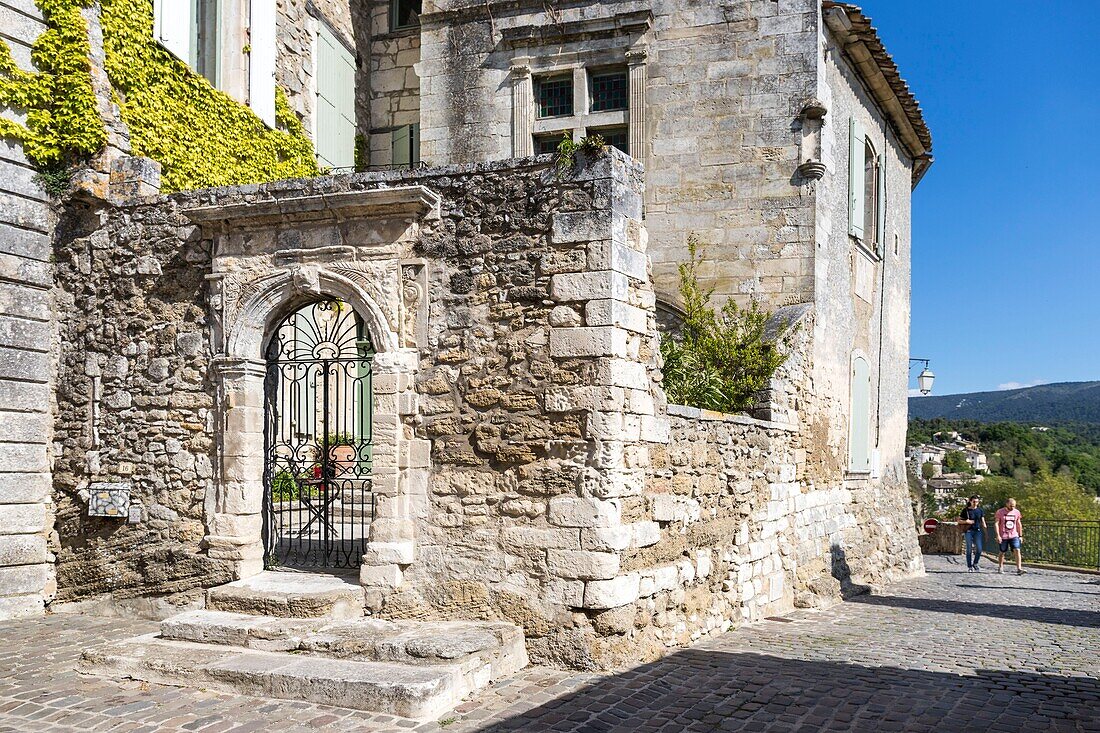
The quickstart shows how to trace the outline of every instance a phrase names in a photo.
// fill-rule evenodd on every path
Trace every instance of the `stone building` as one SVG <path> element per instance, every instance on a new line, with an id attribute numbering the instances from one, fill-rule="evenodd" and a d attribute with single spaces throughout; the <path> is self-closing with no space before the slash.
<path id="1" fill-rule="evenodd" d="M 846 588 L 921 572 L 904 468 L 909 320 L 910 191 L 930 164 L 930 137 L 916 103 L 861 9 L 828 0 L 574 3 L 439 2 L 291 3 L 276 5 L 273 50 L 251 47 L 314 139 L 321 165 L 394 169 L 157 194 L 154 163 L 119 154 L 107 189 L 86 188 L 49 207 L 15 146 L 9 146 L 2 187 L 35 217 L 6 220 L 0 288 L 1 337 L 0 614 L 11 616 L 91 602 L 162 615 L 182 608 L 287 609 L 287 595 L 243 602 L 272 564 L 353 568 L 352 604 L 379 622 L 504 621 L 521 627 L 533 660 L 589 669 L 649 658 L 715 630 L 838 598 Z M 784 343 L 789 356 L 752 415 L 721 415 L 666 403 L 660 380 L 657 307 L 676 309 L 675 270 L 693 233 L 706 244 L 705 277 L 721 298 L 756 299 L 794 326 Z M 246 60 L 219 60 L 213 81 L 264 118 L 269 79 Z M 603 135 L 615 148 L 559 173 L 548 151 L 563 132 Z M 237 54 L 243 26 L 222 18 L 220 53 Z M 212 630 L 176 620 L 164 634 L 200 642 Z M 98 664 L 141 676 L 121 651 Z"/>

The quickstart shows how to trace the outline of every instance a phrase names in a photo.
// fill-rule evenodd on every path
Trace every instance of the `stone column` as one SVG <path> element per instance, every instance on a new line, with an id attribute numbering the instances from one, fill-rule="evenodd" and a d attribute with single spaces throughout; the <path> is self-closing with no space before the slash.
<path id="1" fill-rule="evenodd" d="M 526 63 L 527 59 L 517 59 L 510 69 L 513 80 L 512 139 L 512 145 L 513 157 L 526 157 L 533 154 L 532 122 L 533 112 L 532 81 L 531 67 Z"/>
<path id="2" fill-rule="evenodd" d="M 46 539 L 54 525 L 51 492 L 50 448 L 53 438 L 51 398 L 54 387 L 56 318 L 51 290 L 55 286 L 52 260 L 52 235 L 56 223 L 48 195 L 35 181 L 34 171 L 17 139 L 0 141 L 0 620 L 40 615 L 55 591 L 54 570 Z M 4 39 L 25 71 L 35 70 L 29 63 L 31 44 L 45 28 L 40 12 L 34 3 L 8 3 L 4 16 Z M 17 117 L 16 112 L 3 108 L 1 117 L 6 121 Z"/>
<path id="3" fill-rule="evenodd" d="M 221 357 L 213 362 L 213 369 L 219 382 L 220 439 L 221 445 L 219 469 L 216 479 L 215 504 L 208 522 L 208 533 L 204 541 L 210 557 L 233 561 L 237 578 L 247 577 L 263 571 L 264 549 L 262 544 L 265 398 L 265 365 L 263 361 Z"/>
<path id="4" fill-rule="evenodd" d="M 372 380 L 375 404 L 372 419 L 373 458 L 371 475 L 374 510 L 367 546 L 360 571 L 360 582 L 368 589 L 367 602 L 373 608 L 380 607 L 383 594 L 401 585 L 405 569 L 415 560 L 415 513 L 427 503 L 427 471 L 429 464 L 430 442 L 406 436 L 405 419 L 417 413 L 418 406 L 413 377 L 418 366 L 419 354 L 414 348 L 378 353 L 374 358 Z"/>
<path id="5" fill-rule="evenodd" d="M 647 161 L 647 152 L 648 142 L 646 108 L 646 86 L 647 74 L 646 65 L 648 53 L 644 47 L 627 52 L 629 92 L 628 122 L 629 126 L 629 149 L 631 156 L 645 165 Z"/>

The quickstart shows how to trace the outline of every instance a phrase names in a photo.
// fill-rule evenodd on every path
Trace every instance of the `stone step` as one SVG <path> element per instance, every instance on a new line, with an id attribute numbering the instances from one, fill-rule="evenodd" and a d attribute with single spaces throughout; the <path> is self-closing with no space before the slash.
<path id="1" fill-rule="evenodd" d="M 151 634 L 83 652 L 80 671 L 116 678 L 127 678 L 168 685 L 201 687 L 227 693 L 312 702 L 374 712 L 380 712 L 422 721 L 438 719 L 473 691 L 458 665 L 416 665 L 331 658 L 162 639 Z"/>
<path id="2" fill-rule="evenodd" d="M 254 576 L 207 590 L 206 604 L 209 609 L 263 616 L 289 618 L 315 618 L 344 619 L 364 616 L 363 587 L 336 576 L 316 573 L 302 573 L 283 571 L 265 571 Z"/>
<path id="3" fill-rule="evenodd" d="M 528 663 L 522 629 L 506 622 L 445 621 L 390 621 L 365 618 L 334 620 L 327 618 L 281 618 L 212 610 L 183 612 L 162 622 L 160 634 L 149 634 L 84 652 L 81 671 L 117 678 L 129 678 L 170 685 L 202 687 L 243 694 L 318 702 L 423 720 L 432 719 L 453 708 L 467 696 L 522 669 Z"/>
<path id="4" fill-rule="evenodd" d="M 210 610 L 183 612 L 161 623 L 161 638 L 179 641 L 226 645 L 268 651 L 292 651 L 305 654 L 363 661 L 394 662 L 417 665 L 458 664 L 466 675 L 494 680 L 510 675 L 527 665 L 524 637 L 520 627 L 504 622 L 450 621 L 393 621 L 363 618 L 340 621 L 321 619 L 284 619 Z"/>

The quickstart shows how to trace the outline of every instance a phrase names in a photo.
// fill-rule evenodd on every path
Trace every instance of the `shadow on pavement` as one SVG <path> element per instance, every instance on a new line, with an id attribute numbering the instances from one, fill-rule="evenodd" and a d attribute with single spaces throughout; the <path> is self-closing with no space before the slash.
<path id="1" fill-rule="evenodd" d="M 975 676 L 859 665 L 840 662 L 795 660 L 752 653 L 728 653 L 691 648 L 603 680 L 529 711 L 479 729 L 483 731 L 572 731 L 590 733 L 614 733 L 630 731 L 875 731 L 995 731 L 999 733 L 1100 730 L 1100 680 L 986 669 Z"/>
<path id="2" fill-rule="evenodd" d="M 1088 628 L 1100 628 L 1100 613 L 1073 609 L 992 603 L 982 603 L 952 600 L 919 598 L 883 595 L 867 595 L 852 598 L 849 602 L 864 604 L 912 609 L 924 612 L 934 612 L 993 617 L 1011 620 L 1032 621 Z"/>
<path id="3" fill-rule="evenodd" d="M 1065 594 L 1088 595 L 1100 595 L 1100 592 L 1082 591 L 1047 588 L 1022 587 L 1002 586 L 974 585 L 967 583 L 959 583 L 956 587 L 970 589 L 994 590 L 1000 592 L 1009 592 L 1016 591 L 1032 593 L 1052 593 Z"/>

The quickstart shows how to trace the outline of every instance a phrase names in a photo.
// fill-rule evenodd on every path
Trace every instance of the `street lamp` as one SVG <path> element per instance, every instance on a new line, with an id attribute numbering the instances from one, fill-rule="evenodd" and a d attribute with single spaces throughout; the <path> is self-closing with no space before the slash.
<path id="1" fill-rule="evenodd" d="M 919 391 L 924 395 L 929 394 L 932 390 L 933 383 L 936 375 L 929 369 L 929 359 L 909 358 L 910 368 L 914 362 L 921 363 L 924 365 L 923 369 L 919 374 L 917 378 Z"/>

